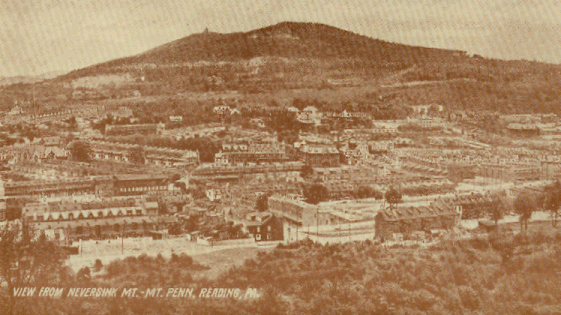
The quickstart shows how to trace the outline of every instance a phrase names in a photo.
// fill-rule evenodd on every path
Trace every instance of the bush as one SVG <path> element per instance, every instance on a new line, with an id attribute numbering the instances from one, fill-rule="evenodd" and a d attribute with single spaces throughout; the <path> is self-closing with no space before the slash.
<path id="1" fill-rule="evenodd" d="M 103 265 L 100 259 L 96 259 L 95 262 L 94 267 L 94 271 L 99 272 L 103 267 Z"/>

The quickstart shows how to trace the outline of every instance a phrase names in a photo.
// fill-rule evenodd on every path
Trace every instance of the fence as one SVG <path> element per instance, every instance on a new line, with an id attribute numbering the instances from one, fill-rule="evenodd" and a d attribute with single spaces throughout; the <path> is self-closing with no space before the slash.
<path id="1" fill-rule="evenodd" d="M 216 241 L 200 238 L 198 239 L 197 240 L 197 244 L 207 246 L 234 246 L 238 245 L 239 246 L 250 245 L 255 244 L 255 240 L 252 238 L 238 239 L 228 240 Z"/>

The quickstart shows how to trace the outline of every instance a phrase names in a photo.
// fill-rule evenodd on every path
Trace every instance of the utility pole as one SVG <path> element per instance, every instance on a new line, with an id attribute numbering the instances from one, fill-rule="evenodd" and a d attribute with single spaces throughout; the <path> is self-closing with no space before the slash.
<path id="1" fill-rule="evenodd" d="M 121 252 L 123 255 L 124 251 L 124 223 L 121 228 L 121 235 L 122 245 Z"/>
<path id="2" fill-rule="evenodd" d="M 316 242 L 319 242 L 319 208 L 316 208 Z"/>

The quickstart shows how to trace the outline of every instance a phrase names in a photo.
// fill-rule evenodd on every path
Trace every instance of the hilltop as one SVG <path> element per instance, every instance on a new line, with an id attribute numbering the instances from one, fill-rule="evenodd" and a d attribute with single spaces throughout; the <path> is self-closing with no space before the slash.
<path id="1" fill-rule="evenodd" d="M 311 23 L 285 22 L 247 32 L 223 34 L 207 31 L 185 37 L 134 56 L 113 60 L 77 70 L 35 86 L 34 97 L 30 85 L 15 85 L 6 87 L 0 93 L 0 106 L 10 107 L 14 100 L 32 98 L 59 101 L 118 99 L 140 94 L 144 97 L 168 98 L 179 95 L 201 95 L 207 98 L 205 92 L 228 93 L 232 92 L 249 102 L 266 103 L 273 100 L 280 104 L 288 104 L 297 99 L 313 102 L 327 100 L 332 103 L 350 102 L 370 104 L 374 106 L 402 106 L 425 104 L 441 104 L 451 110 L 487 110 L 508 113 L 536 112 L 561 114 L 561 67 L 557 65 L 519 60 L 510 61 L 487 59 L 476 55 L 472 56 L 462 51 L 409 46 L 375 39 L 323 24 Z"/>
<path id="2" fill-rule="evenodd" d="M 211 32 L 205 32 L 192 35 L 158 47 L 138 55 L 111 61 L 73 72 L 70 76 L 79 76 L 94 71 L 100 71 L 121 68 L 131 69 L 137 66 L 177 66 L 199 62 L 235 62 L 246 61 L 259 57 L 278 57 L 292 60 L 305 59 L 352 59 L 365 60 L 381 64 L 399 63 L 412 64 L 420 62 L 434 60 L 442 61 L 466 54 L 460 51 L 456 51 L 418 47 L 391 43 L 371 38 L 323 24 L 311 23 L 284 22 L 275 25 L 243 33 L 237 33 L 223 34 Z"/>

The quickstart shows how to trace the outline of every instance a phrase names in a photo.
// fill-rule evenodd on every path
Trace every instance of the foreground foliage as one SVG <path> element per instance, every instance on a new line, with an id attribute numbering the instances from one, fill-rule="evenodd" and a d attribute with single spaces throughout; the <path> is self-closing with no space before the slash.
<path id="1" fill-rule="evenodd" d="M 20 313 L 47 314 L 251 314 L 500 314 L 553 314 L 561 311 L 561 276 L 556 269 L 561 261 L 560 232 L 545 224 L 531 227 L 529 231 L 520 234 L 504 233 L 478 236 L 467 240 L 447 239 L 432 247 L 401 247 L 385 248 L 371 241 L 322 245 L 306 241 L 278 247 L 268 252 L 263 252 L 255 259 L 246 261 L 243 266 L 233 268 L 214 281 L 195 276 L 203 267 L 194 263 L 189 256 L 175 256 L 171 259 L 145 257 L 129 258 L 109 264 L 105 270 L 105 275 L 94 278 L 87 286 L 115 287 L 134 286 L 147 288 L 166 287 L 192 287 L 197 295 L 201 287 L 258 288 L 262 297 L 252 300 L 186 298 L 176 299 L 168 298 L 128 299 L 124 298 L 90 299 L 67 298 L 62 300 L 26 299 Z"/>

